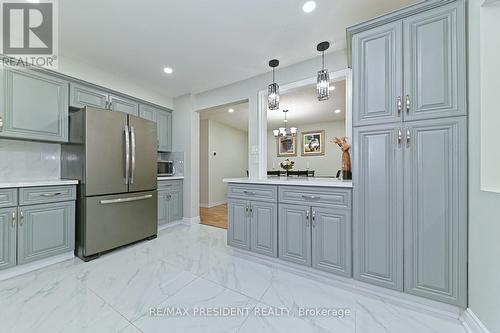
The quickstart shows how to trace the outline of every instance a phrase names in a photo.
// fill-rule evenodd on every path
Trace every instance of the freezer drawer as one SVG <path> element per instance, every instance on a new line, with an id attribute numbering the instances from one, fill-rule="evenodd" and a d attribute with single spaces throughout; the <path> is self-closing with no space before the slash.
<path id="1" fill-rule="evenodd" d="M 86 257 L 103 252 L 147 238 L 157 234 L 157 191 L 148 191 L 115 195 L 91 197 L 84 198 L 84 203 L 83 207 L 84 211 L 83 217 L 77 228 L 80 233 L 77 237 L 78 255 Z"/>

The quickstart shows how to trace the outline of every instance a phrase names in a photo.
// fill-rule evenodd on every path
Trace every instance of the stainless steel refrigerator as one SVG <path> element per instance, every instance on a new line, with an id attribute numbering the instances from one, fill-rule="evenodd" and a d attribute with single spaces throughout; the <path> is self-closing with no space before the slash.
<path id="1" fill-rule="evenodd" d="M 76 255 L 86 261 L 96 258 L 103 252 L 144 239 L 156 237 L 157 231 L 157 134 L 156 123 L 131 115 L 107 110 L 87 107 L 70 113 L 69 142 L 61 147 L 61 172 L 63 178 L 76 179 L 81 180 L 78 189 L 76 227 Z"/>

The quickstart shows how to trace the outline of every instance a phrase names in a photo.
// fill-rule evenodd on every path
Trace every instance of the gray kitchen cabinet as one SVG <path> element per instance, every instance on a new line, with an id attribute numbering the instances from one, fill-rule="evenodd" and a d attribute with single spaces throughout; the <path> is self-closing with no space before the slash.
<path id="1" fill-rule="evenodd" d="M 109 95 L 109 107 L 112 111 L 116 111 L 131 114 L 137 116 L 139 116 L 139 105 L 136 101 L 129 99 L 125 97 L 114 95 Z"/>
<path id="2" fill-rule="evenodd" d="M 403 290 L 403 146 L 404 142 L 402 125 L 395 123 L 384 125 L 374 125 L 354 128 L 353 135 L 353 177 L 355 184 L 353 191 L 353 245 L 354 277 L 359 280 L 381 286 L 398 290 Z"/>
<path id="3" fill-rule="evenodd" d="M 352 275 L 351 258 L 351 211 L 347 209 L 335 209 L 319 207 L 312 207 L 312 267 L 326 271 L 349 277 Z"/>
<path id="4" fill-rule="evenodd" d="M 453 117 L 448 118 L 410 122 L 406 123 L 407 133 L 405 152 L 405 193 L 404 197 L 405 245 L 405 290 L 409 293 L 461 306 L 466 306 L 467 246 L 467 168 L 466 117 Z"/>
<path id="5" fill-rule="evenodd" d="M 159 142 L 158 147 L 158 151 L 165 152 L 172 152 L 172 113 L 167 111 L 161 111 L 163 110 L 157 112 L 157 128 L 159 128 L 158 133 L 158 140 Z"/>
<path id="6" fill-rule="evenodd" d="M 183 218 L 183 199 L 182 180 L 167 180 L 165 181 L 160 181 L 158 184 L 158 224 L 163 225 L 178 221 Z"/>
<path id="7" fill-rule="evenodd" d="M 2 103 L 0 107 L 0 137 L 46 141 L 66 142 L 68 138 L 68 82 L 64 80 L 32 70 L 4 66 L 0 71 L 0 90 Z"/>
<path id="8" fill-rule="evenodd" d="M 404 30 L 404 66 L 405 120 L 414 120 L 447 117 L 452 116 L 461 116 L 466 114 L 466 83 L 464 6 L 463 2 L 456 2 L 431 11 L 424 12 L 403 20 Z"/>
<path id="9" fill-rule="evenodd" d="M 0 209 L 0 270 L 15 266 L 16 264 L 16 244 L 17 228 L 16 224 L 17 220 L 17 207 L 11 207 L 9 208 L 4 208 Z"/>
<path id="10" fill-rule="evenodd" d="M 251 201 L 250 204 L 250 250 L 257 253 L 274 257 L 277 257 L 278 252 L 277 245 L 278 220 L 277 203 Z"/>
<path id="11" fill-rule="evenodd" d="M 311 266 L 311 238 L 310 215 L 310 206 L 305 206 L 285 204 L 280 203 L 278 216 L 279 250 L 278 254 L 279 258 L 299 264 L 307 266 Z"/>
<path id="12" fill-rule="evenodd" d="M 153 121 L 157 124 L 157 139 L 158 151 L 167 152 L 172 151 L 172 114 L 168 111 L 157 108 L 147 105 L 141 104 L 139 108 L 139 117 Z"/>
<path id="13" fill-rule="evenodd" d="M 24 264 L 74 250 L 74 243 L 75 203 L 72 201 L 19 207 L 18 212 L 18 243 L 17 264 Z"/>
<path id="14" fill-rule="evenodd" d="M 249 205 L 247 200 L 237 199 L 228 199 L 228 226 L 227 237 L 228 245 L 240 248 L 247 250 L 250 250 L 250 236 L 249 209 Z"/>
<path id="15" fill-rule="evenodd" d="M 87 106 L 99 108 L 108 108 L 108 93 L 104 91 L 93 88 L 79 84 L 71 82 L 70 85 L 70 107 L 81 108 Z"/>
<path id="16" fill-rule="evenodd" d="M 401 121 L 402 93 L 402 22 L 394 22 L 354 35 L 352 40 L 353 106 L 353 125 L 357 126 Z"/>

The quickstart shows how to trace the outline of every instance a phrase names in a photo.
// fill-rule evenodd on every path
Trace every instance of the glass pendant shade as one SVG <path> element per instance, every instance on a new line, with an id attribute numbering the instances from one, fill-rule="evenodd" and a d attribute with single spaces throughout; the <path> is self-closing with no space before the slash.
<path id="1" fill-rule="evenodd" d="M 271 110 L 278 110 L 279 108 L 279 86 L 277 83 L 273 83 L 269 85 L 268 90 L 268 108 Z"/>
<path id="2" fill-rule="evenodd" d="M 290 130 L 291 135 L 294 136 L 295 136 L 297 132 L 297 128 L 295 127 L 291 127 Z"/>
<path id="3" fill-rule="evenodd" d="M 279 131 L 280 135 L 285 136 L 286 136 L 287 132 L 286 134 L 286 128 L 282 127 L 278 129 L 280 130 Z"/>
<path id="4" fill-rule="evenodd" d="M 273 135 L 276 137 L 280 136 L 278 135 L 280 134 L 278 129 L 274 129 L 273 131 Z"/>
<path id="5" fill-rule="evenodd" d="M 329 73 L 327 69 L 322 69 L 324 70 L 318 71 L 317 80 L 317 97 L 319 101 L 321 101 L 328 100 L 330 96 L 330 82 Z"/>

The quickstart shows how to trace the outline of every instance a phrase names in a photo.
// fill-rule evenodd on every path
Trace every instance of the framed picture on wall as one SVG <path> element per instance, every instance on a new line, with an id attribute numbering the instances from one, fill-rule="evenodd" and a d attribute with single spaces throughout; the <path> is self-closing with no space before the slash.
<path id="1" fill-rule="evenodd" d="M 278 137 L 277 140 L 277 157 L 284 157 L 297 156 L 296 141 L 296 137 L 294 136 L 284 136 L 282 137 Z"/>
<path id="2" fill-rule="evenodd" d="M 325 130 L 317 130 L 319 131 L 301 132 L 302 138 L 302 156 L 320 156 L 325 154 Z"/>

